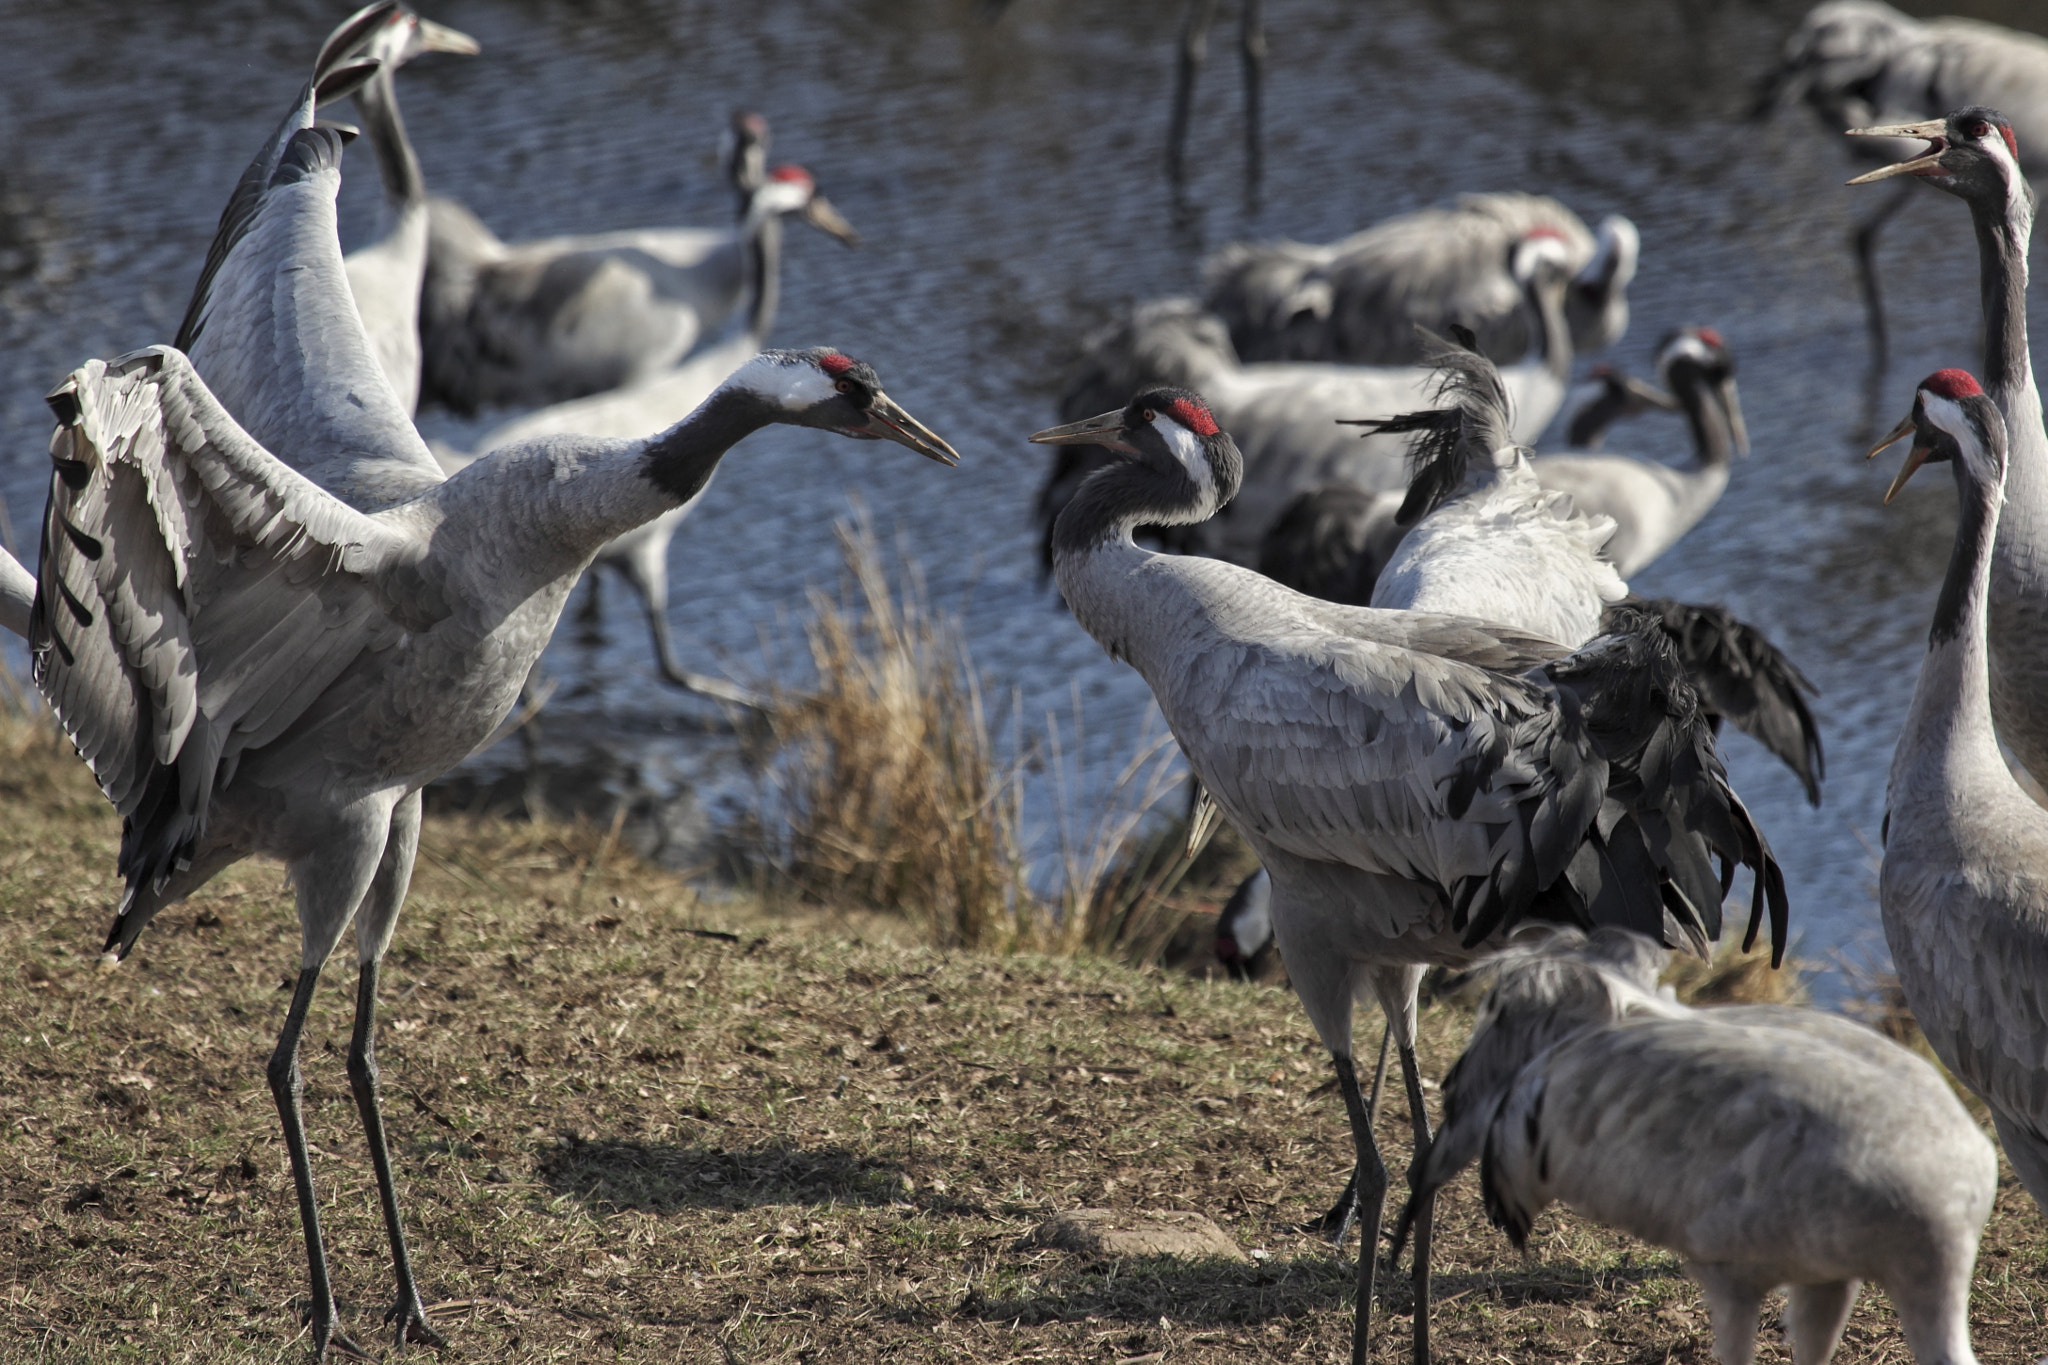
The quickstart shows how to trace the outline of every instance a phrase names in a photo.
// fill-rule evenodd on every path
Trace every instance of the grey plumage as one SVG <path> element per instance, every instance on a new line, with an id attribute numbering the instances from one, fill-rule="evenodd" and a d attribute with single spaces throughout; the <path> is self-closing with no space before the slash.
<path id="1" fill-rule="evenodd" d="M 1437 1190 L 1477 1158 L 1487 1213 L 1521 1248 L 1537 1215 L 1553 1200 L 1682 1255 L 1707 1295 L 1721 1365 L 1750 1365 L 1763 1295 L 1787 1285 L 1793 1357 L 1803 1365 L 1827 1365 L 1863 1281 L 1882 1284 L 1921 1365 L 1974 1365 L 1968 1338 L 1968 1294 L 1978 1241 L 1998 1184 L 1995 1153 L 1940 1074 L 1919 1057 L 1859 1024 L 1812 1010 L 1770 1005 L 1689 1009 L 1657 993 L 1654 979 L 1663 954 L 1640 936 L 1604 929 L 1587 938 L 1564 930 L 1539 947 L 1518 946 L 1499 960 L 1471 1042 L 1444 1082 L 1445 1124 L 1424 1165 L 1420 1195 Z"/>
<path id="2" fill-rule="evenodd" d="M 38 684 L 124 819 L 120 867 L 127 885 L 107 948 L 125 954 L 154 914 L 251 852 L 282 858 L 295 886 L 303 940 L 299 981 L 268 1073 L 294 1168 L 311 1278 L 316 1356 L 339 1340 L 299 1106 L 298 1036 L 323 963 L 353 920 L 361 975 L 348 1072 L 370 1144 L 398 1277 L 397 1338 L 433 1341 L 411 1274 L 381 1122 L 373 1044 L 378 971 L 409 882 L 424 784 L 465 758 L 507 716 L 576 579 L 604 541 L 697 495 L 727 448 L 772 421 L 894 441 L 950 463 L 954 453 L 887 398 L 871 368 L 830 350 L 763 353 L 672 429 L 634 441 L 566 438 L 521 444 L 444 480 L 376 362 L 347 284 L 333 224 L 343 133 L 304 125 L 327 76 L 318 76 L 236 189 L 186 319 L 192 356 L 164 347 L 81 368 L 50 397 L 59 419 L 31 636 Z"/>
<path id="3" fill-rule="evenodd" d="M 779 238 L 782 218 L 795 214 L 850 245 L 859 238 L 802 167 L 780 166 L 757 182 L 766 121 L 742 115 L 726 139 L 727 177 L 748 204 L 734 229 L 649 228 L 505 244 L 462 205 L 438 197 L 430 201 L 430 257 L 421 314 L 425 367 L 423 396 L 465 414 L 487 406 L 561 402 L 640 382 L 670 371 L 703 341 L 718 334 L 746 298 L 764 238 Z"/>
<path id="4" fill-rule="evenodd" d="M 1515 629 L 1412 611 L 1339 607 L 1291 592 L 1249 570 L 1206 558 L 1152 554 L 1133 543 L 1134 525 L 1198 522 L 1231 496 L 1242 473 L 1237 449 L 1197 394 L 1171 389 L 1143 392 L 1124 410 L 1037 434 L 1040 443 L 1098 443 L 1131 456 L 1092 477 L 1061 514 L 1054 540 L 1056 576 L 1078 622 L 1146 679 L 1197 777 L 1272 875 L 1272 922 L 1300 999 L 1336 1063 L 1358 1150 L 1357 1198 L 1371 1248 L 1387 1174 L 1367 1128 L 1350 1052 L 1353 998 L 1370 987 L 1395 1028 L 1421 1147 L 1428 1135 L 1414 1053 L 1414 993 L 1423 964 L 1471 962 L 1497 934 L 1528 917 L 1629 924 L 1699 950 L 1719 933 L 1722 884 L 1711 864 L 1746 862 L 1758 873 L 1750 934 L 1768 909 L 1782 944 L 1783 885 L 1763 840 L 1730 789 L 1676 662 L 1646 619 L 1575 652 Z M 1362 1254 L 1357 1351 L 1363 1351 L 1375 1256 Z"/>
<path id="5" fill-rule="evenodd" d="M 31 608 L 35 594 L 35 578 L 10 553 L 0 548 L 0 628 L 25 638 L 28 634 Z"/>
<path id="6" fill-rule="evenodd" d="M 1327 246 L 1281 241 L 1232 244 L 1204 261 L 1204 306 L 1224 320 L 1237 351 L 1247 362 L 1290 360 L 1376 365 L 1412 364 L 1423 359 L 1413 328 L 1445 333 L 1455 323 L 1475 330 L 1481 351 L 1501 364 L 1516 361 L 1537 342 L 1507 266 L 1512 245 L 1537 231 L 1557 235 L 1574 278 L 1565 306 L 1575 349 L 1599 350 L 1618 341 L 1628 324 L 1627 288 L 1636 270 L 1640 239 L 1630 220 L 1611 215 L 1593 232 L 1567 207 L 1548 197 L 1518 193 L 1462 194 L 1451 205 L 1400 215 Z"/>
<path id="7" fill-rule="evenodd" d="M 481 50 L 473 38 L 428 20 L 400 3 L 358 49 L 380 63 L 377 73 L 353 96 L 377 160 L 385 194 L 388 223 L 380 237 L 343 258 L 349 284 L 374 351 L 402 407 L 410 414 L 417 404 L 420 381 L 419 306 L 428 245 L 427 196 L 417 157 L 410 143 L 397 102 L 395 76 L 398 67 L 429 51 L 472 55 Z"/>
<path id="8" fill-rule="evenodd" d="M 1961 371 L 1944 371 L 1921 383 L 1912 415 L 1885 442 L 1913 433 L 1915 446 L 1892 492 L 1926 459 L 1952 461 L 1959 494 L 1958 530 L 1926 654 L 1890 769 L 1880 896 L 1886 938 L 1905 996 L 1937 1056 L 1990 1107 L 2008 1157 L 2037 1204 L 2048 1211 L 2048 928 L 2048 816 L 2008 770 L 1993 730 L 1992 654 L 1986 639 L 1996 581 L 1993 539 L 2004 540 L 2000 492 L 2013 469 L 1999 408 Z"/>

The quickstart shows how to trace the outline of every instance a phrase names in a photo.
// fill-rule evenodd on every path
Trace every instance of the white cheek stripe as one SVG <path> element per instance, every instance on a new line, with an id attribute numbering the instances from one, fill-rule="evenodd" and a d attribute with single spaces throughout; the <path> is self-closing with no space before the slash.
<path id="1" fill-rule="evenodd" d="M 1172 418 L 1162 414 L 1154 417 L 1152 424 L 1198 486 L 1209 496 L 1214 496 L 1216 490 L 1214 474 L 1206 450 L 1197 436 Z"/>
<path id="2" fill-rule="evenodd" d="M 787 411 L 801 412 L 830 399 L 835 392 L 832 380 L 812 365 L 780 363 L 764 355 L 749 362 L 739 375 L 746 387 Z"/>

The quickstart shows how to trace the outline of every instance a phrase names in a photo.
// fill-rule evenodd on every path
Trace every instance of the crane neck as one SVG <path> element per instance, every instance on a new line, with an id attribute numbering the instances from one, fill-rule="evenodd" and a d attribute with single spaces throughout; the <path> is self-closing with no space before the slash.
<path id="1" fill-rule="evenodd" d="M 1135 546 L 1134 533 L 1139 526 L 1189 526 L 1208 520 L 1234 495 L 1241 479 L 1242 465 L 1232 442 L 1221 485 L 1200 484 L 1182 468 L 1161 469 L 1141 459 L 1121 459 L 1088 478 L 1060 513 L 1053 530 L 1052 550 L 1056 571 L 1063 560 L 1107 547 Z"/>
<path id="2" fill-rule="evenodd" d="M 1561 386 L 1569 381 L 1573 357 L 1573 348 L 1565 306 L 1565 297 L 1568 281 L 1555 276 L 1551 271 L 1538 269 L 1525 284 L 1525 300 L 1535 324 L 1535 349 L 1538 362 Z"/>
<path id="3" fill-rule="evenodd" d="M 2012 424 L 2016 417 L 2011 400 L 2035 390 L 2028 347 L 2026 311 L 2027 261 L 2033 214 L 2024 184 L 2016 184 L 2000 206 L 1974 199 L 1970 201 L 1980 255 L 1980 282 L 1984 320 L 1985 387 Z"/>
<path id="4" fill-rule="evenodd" d="M 367 133 L 377 158 L 381 178 L 388 202 L 401 207 L 425 201 L 426 191 L 420 166 L 407 134 L 398 106 L 392 69 L 388 64 L 379 69 L 353 97 L 362 115 Z"/>
<path id="5" fill-rule="evenodd" d="M 1703 469 L 1726 468 L 1733 458 L 1735 447 L 1733 428 L 1725 405 L 1704 372 L 1689 364 L 1673 366 L 1672 385 L 1684 409 L 1692 435 L 1697 465 Z"/>
<path id="6" fill-rule="evenodd" d="M 736 443 L 776 420 L 771 410 L 746 387 L 728 384 L 717 389 L 683 420 L 647 441 L 640 455 L 639 473 L 676 506 L 691 500 L 707 485 L 721 459 Z"/>
<path id="7" fill-rule="evenodd" d="M 1933 618 L 1928 647 L 1893 764 L 1891 803 L 1901 805 L 1923 791 L 1939 801 L 1944 793 L 1983 791 L 1985 781 L 2011 781 L 1995 736 L 1990 711 L 1987 622 L 1993 543 L 2003 496 L 2002 482 L 1972 480 L 1958 461 L 1956 469 L 1960 509 L 1955 542 Z"/>
<path id="8" fill-rule="evenodd" d="M 764 344 L 774 324 L 779 305 L 779 274 L 783 232 L 782 216 L 757 204 L 751 210 L 743 227 L 750 299 L 745 330 L 757 349 Z"/>

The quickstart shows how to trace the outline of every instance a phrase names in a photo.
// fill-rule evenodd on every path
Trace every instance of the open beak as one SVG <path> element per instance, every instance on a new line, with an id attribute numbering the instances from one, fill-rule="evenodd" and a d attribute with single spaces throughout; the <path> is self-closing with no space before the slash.
<path id="1" fill-rule="evenodd" d="M 423 51 L 447 53 L 458 55 L 477 55 L 482 49 L 477 40 L 457 30 L 422 17 L 417 20 L 419 41 Z"/>
<path id="2" fill-rule="evenodd" d="M 1945 120 L 1933 119 L 1916 123 L 1878 126 L 1846 130 L 1848 136 L 1902 138 L 1921 138 L 1931 143 L 1929 149 L 1922 156 L 1882 167 L 1851 179 L 1847 184 L 1856 185 L 1871 183 L 1904 174 L 1935 175 L 1948 173 L 1936 159 L 1947 149 Z"/>
<path id="3" fill-rule="evenodd" d="M 867 422 L 863 426 L 849 429 L 849 433 L 890 441 L 903 445 L 930 459 L 949 466 L 958 466 L 960 457 L 953 447 L 917 420 L 884 394 L 877 392 L 867 411 Z"/>
<path id="4" fill-rule="evenodd" d="M 1912 475 L 1932 454 L 1932 446 L 1916 439 L 1903 466 L 1885 493 L 1883 501 L 1887 506 L 1905 485 Z M 1878 441 L 1865 458 L 1873 458 L 1908 435 L 1917 432 L 1914 416 L 1910 415 Z"/>
<path id="5" fill-rule="evenodd" d="M 804 221 L 836 238 L 849 247 L 858 246 L 861 240 L 859 233 L 822 194 L 814 194 L 801 215 Z"/>
<path id="6" fill-rule="evenodd" d="M 1750 445 L 1735 378 L 1731 375 L 1718 383 L 1718 394 L 1731 430 L 1732 437 L 1737 453 L 1746 457 L 1750 452 Z"/>
<path id="7" fill-rule="evenodd" d="M 1120 409 L 1077 422 L 1040 431 L 1027 438 L 1032 444 L 1075 445 L 1093 444 L 1132 454 L 1139 453 L 1124 437 L 1124 412 Z"/>

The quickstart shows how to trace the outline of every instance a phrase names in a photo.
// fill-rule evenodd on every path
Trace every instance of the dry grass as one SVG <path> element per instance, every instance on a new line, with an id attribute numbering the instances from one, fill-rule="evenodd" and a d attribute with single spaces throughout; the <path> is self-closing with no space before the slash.
<path id="1" fill-rule="evenodd" d="M 903 921 L 856 913 L 795 923 L 744 901 L 711 902 L 621 851 L 602 829 L 429 818 L 414 895 L 390 960 L 381 1048 L 393 1143 L 421 1277 L 453 1344 L 445 1360 L 695 1362 L 1318 1361 L 1345 1356 L 1349 1265 L 1297 1225 L 1329 1202 L 1348 1164 L 1348 1141 L 1323 1058 L 1290 995 L 1087 958 L 993 957 L 877 939 Z M 0 726 L 0 1250 L 0 1360 L 261 1362 L 302 1359 L 303 1274 L 291 1187 L 261 1071 L 287 998 L 297 932 L 274 864 L 246 863 L 158 921 L 118 971 L 93 966 L 114 888 L 114 823 L 75 761 L 44 730 Z M 1712 1357 L 1701 1300 L 1671 1257 L 1552 1211 L 1522 1261 L 1483 1223 L 1470 1182 L 1457 1184 L 1440 1218 L 1437 1336 L 1445 1365 L 1504 1360 L 1706 1364 Z M 350 1007 L 340 963 L 306 1030 L 309 1123 L 346 1326 L 371 1342 L 390 1288 L 380 1219 L 342 1068 Z M 1116 1263 L 1018 1245 L 1052 1209 L 1198 1209 L 1263 1258 L 1251 1264 Z M 1974 1314 L 1986 1362 L 2033 1360 L 2048 1296 L 2039 1214 L 2008 1177 L 1985 1246 Z M 1881 1294 L 1859 1306 L 1840 1360 L 1907 1359 Z M 1440 1076 L 1470 1020 L 1440 1003 L 1424 1016 L 1424 1067 Z M 1376 1344 L 1382 1359 L 1402 1355 L 1410 1308 L 1396 1286 Z M 1406 1116 L 1395 1092 L 1380 1134 L 1396 1170 L 1406 1163 Z"/>

